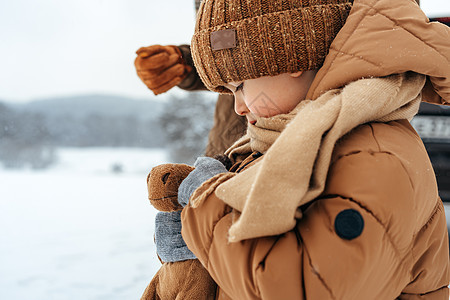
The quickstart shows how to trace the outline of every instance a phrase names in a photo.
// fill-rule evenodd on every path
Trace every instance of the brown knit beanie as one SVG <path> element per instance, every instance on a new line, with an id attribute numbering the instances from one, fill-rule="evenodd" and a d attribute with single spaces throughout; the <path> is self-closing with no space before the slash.
<path id="1" fill-rule="evenodd" d="M 191 51 L 196 68 L 207 89 L 221 93 L 231 93 L 224 87 L 225 83 L 308 70 L 319 69 L 322 65 L 327 54 L 331 43 L 345 22 L 352 5 L 353 0 L 248 0 L 244 1 L 232 0 L 203 0 L 198 13 L 195 31 L 191 44 Z"/>

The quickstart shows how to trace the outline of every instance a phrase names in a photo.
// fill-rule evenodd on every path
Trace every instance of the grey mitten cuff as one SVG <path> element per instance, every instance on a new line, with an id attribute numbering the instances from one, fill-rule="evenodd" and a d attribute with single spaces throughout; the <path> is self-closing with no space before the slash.
<path id="1" fill-rule="evenodd" d="M 215 159 L 208 157 L 198 157 L 194 165 L 195 169 L 183 180 L 179 187 L 178 192 L 178 201 L 183 207 L 187 205 L 191 196 L 196 189 L 201 186 L 202 183 L 220 173 L 228 172 L 224 165 L 219 161 Z"/>
<path id="2" fill-rule="evenodd" d="M 171 262 L 182 261 L 190 259 L 196 259 L 196 256 L 189 250 L 182 237 L 181 232 L 182 225 L 181 224 L 181 211 L 177 211 L 173 212 L 158 212 L 155 219 L 155 240 L 157 253 L 163 262 Z"/>

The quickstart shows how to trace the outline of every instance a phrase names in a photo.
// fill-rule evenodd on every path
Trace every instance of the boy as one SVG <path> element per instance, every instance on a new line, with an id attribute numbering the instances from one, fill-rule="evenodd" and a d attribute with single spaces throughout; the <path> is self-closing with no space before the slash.
<path id="1" fill-rule="evenodd" d="M 202 2 L 192 42 L 193 58 L 200 76 L 209 90 L 234 94 L 236 113 L 248 117 L 248 133 L 225 153 L 235 165 L 228 171 L 215 159 L 199 157 L 193 170 L 179 188 L 179 202 L 185 206 L 182 213 L 182 235 L 188 247 L 202 263 L 219 286 L 218 299 L 448 299 L 449 271 L 448 239 L 444 212 L 429 159 L 420 139 L 408 122 L 417 112 L 421 99 L 440 104 L 450 104 L 450 30 L 443 25 L 430 22 L 413 0 L 382 0 L 262 1 L 208 1 Z"/>

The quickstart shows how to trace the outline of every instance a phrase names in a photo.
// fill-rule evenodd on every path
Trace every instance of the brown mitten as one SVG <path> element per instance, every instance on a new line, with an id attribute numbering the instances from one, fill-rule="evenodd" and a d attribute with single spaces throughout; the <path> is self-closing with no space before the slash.
<path id="1" fill-rule="evenodd" d="M 135 60 L 135 65 L 138 76 L 145 84 L 156 95 L 163 93 L 182 82 L 183 79 L 192 71 L 192 67 L 186 64 L 185 60 L 182 57 L 182 53 L 178 47 L 171 45 L 166 46 L 158 45 L 154 45 L 147 47 L 143 47 L 137 50 L 137 57 Z"/>
<path id="2" fill-rule="evenodd" d="M 181 299 L 191 300 L 198 299 L 215 299 L 217 285 L 203 266 L 197 259 L 188 259 L 188 260 L 173 262 L 164 262 L 160 269 L 155 275 L 142 296 L 141 300 L 147 300 L 160 299 L 164 300 Z M 150 203 L 157 209 L 164 212 L 172 212 L 183 209 L 177 200 L 178 192 L 178 188 L 181 183 L 194 168 L 185 164 L 164 164 L 153 168 L 147 178 L 147 183 Z"/>

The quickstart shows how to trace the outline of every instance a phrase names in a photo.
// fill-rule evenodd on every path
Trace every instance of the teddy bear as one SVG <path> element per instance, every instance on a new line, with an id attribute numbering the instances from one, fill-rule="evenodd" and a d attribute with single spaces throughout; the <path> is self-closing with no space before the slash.
<path id="1" fill-rule="evenodd" d="M 198 259 L 190 259 L 172 262 L 164 262 L 158 255 L 162 265 L 149 284 L 142 295 L 141 300 L 160 299 L 215 299 L 217 285 L 203 266 Z M 151 205 L 161 212 L 174 212 L 182 210 L 182 206 L 178 203 L 178 188 L 181 183 L 195 167 L 184 164 L 171 164 L 158 165 L 152 169 L 147 178 L 148 195 Z"/>

